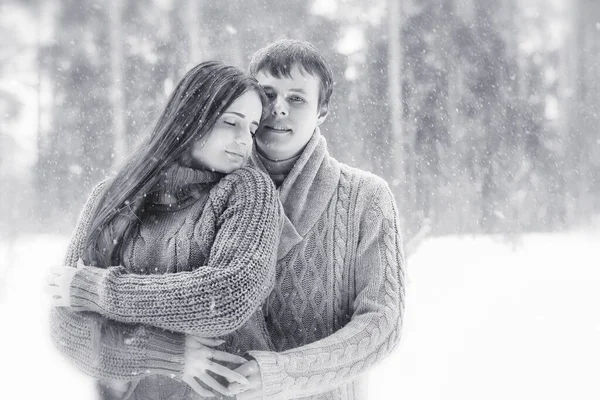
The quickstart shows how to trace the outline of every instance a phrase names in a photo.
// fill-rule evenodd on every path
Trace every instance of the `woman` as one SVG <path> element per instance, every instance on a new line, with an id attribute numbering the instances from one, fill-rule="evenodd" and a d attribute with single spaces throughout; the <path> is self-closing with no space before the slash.
<path id="1" fill-rule="evenodd" d="M 205 62 L 190 70 L 177 85 L 146 143 L 132 155 L 115 177 L 97 187 L 92 193 L 82 213 L 69 247 L 65 267 L 53 270 L 50 285 L 55 307 L 50 320 L 54 345 L 84 372 L 107 383 L 99 385 L 106 397 L 120 392 L 119 388 L 127 387 L 124 399 L 189 399 L 194 391 L 208 398 L 212 394 L 197 382 L 228 395 L 223 379 L 245 383 L 245 378 L 213 360 L 235 364 L 247 361 L 238 356 L 251 349 L 268 349 L 269 343 L 260 306 L 271 290 L 282 215 L 275 188 L 268 177 L 257 171 L 243 166 L 251 150 L 253 134 L 260 120 L 264 95 L 258 83 L 238 69 L 215 62 Z M 222 344 L 221 351 L 209 347 Z"/>

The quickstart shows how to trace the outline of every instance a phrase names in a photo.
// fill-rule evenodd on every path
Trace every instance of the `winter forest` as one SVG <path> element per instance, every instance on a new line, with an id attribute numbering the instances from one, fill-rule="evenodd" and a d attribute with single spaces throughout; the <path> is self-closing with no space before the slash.
<path id="1" fill-rule="evenodd" d="M 153 121 L 173 85 L 189 67 L 202 60 L 215 59 L 245 67 L 250 55 L 264 44 L 285 36 L 312 41 L 333 65 L 336 78 L 332 110 L 323 131 L 336 158 L 383 176 L 393 187 L 401 209 L 407 238 L 429 223 L 432 234 L 547 231 L 565 228 L 585 220 L 598 211 L 600 145 L 598 138 L 600 100 L 598 46 L 600 3 L 594 0 L 560 1 L 523 0 L 299 1 L 221 2 L 190 0 L 84 2 L 63 0 L 13 1 L 2 2 L 0 92 L 3 121 L 1 128 L 0 179 L 4 215 L 0 228 L 3 237 L 10 237 L 21 231 L 69 232 L 90 188 L 118 165 Z"/>
<path id="2" fill-rule="evenodd" d="M 600 354 L 597 339 L 600 329 L 592 293 L 593 282 L 600 283 L 596 239 L 578 229 L 599 223 L 600 197 L 600 0 L 297 0 L 222 1 L 200 0 L 1 0 L 0 13 L 0 312 L 13 322 L 26 317 L 13 307 L 23 290 L 37 293 L 42 283 L 26 284 L 20 271 L 30 259 L 40 277 L 49 260 L 59 263 L 80 211 L 92 187 L 117 168 L 157 117 L 176 81 L 197 62 L 214 59 L 245 68 L 254 50 L 283 37 L 310 40 L 333 66 L 335 83 L 329 116 L 321 129 L 336 159 L 382 176 L 391 186 L 397 202 L 409 259 L 409 305 L 401 355 L 380 370 L 406 384 L 406 396 L 396 397 L 396 390 L 373 384 L 379 399 L 496 398 L 482 388 L 465 392 L 467 374 L 471 378 L 482 347 L 461 347 L 441 361 L 432 352 L 453 342 L 451 332 L 442 342 L 430 336 L 470 320 L 486 321 L 488 313 L 497 312 L 499 320 L 472 338 L 493 334 L 511 339 L 506 326 L 525 327 L 538 334 L 512 341 L 534 343 L 553 326 L 555 311 L 564 316 L 584 303 L 590 313 L 567 317 L 568 329 L 552 339 L 569 342 L 583 338 L 575 353 L 558 351 L 559 375 L 544 369 L 551 340 L 515 365 L 520 359 L 503 360 L 499 345 L 495 367 L 539 374 L 528 378 L 509 374 L 507 387 L 527 388 L 517 394 L 501 388 L 497 398 L 595 398 L 584 375 L 600 372 L 600 364 L 580 354 Z M 483 251 L 499 258 L 487 270 L 483 258 L 466 259 L 457 279 L 440 262 Z M 517 281 L 529 283 L 512 290 L 515 313 L 496 306 L 510 297 L 505 291 L 486 303 L 485 295 Z M 583 392 L 539 389 L 546 380 L 560 377 Z M 40 345 L 44 368 L 53 368 L 58 359 L 45 337 Z M 44 325 L 43 296 L 35 294 L 36 324 Z M 53 399 L 59 381 L 73 381 L 71 375 L 45 381 Z M 560 291 L 574 295 L 566 309 L 552 296 Z M 568 363 L 587 366 L 583 375 L 569 375 Z M 453 297 L 462 315 L 448 320 Z M 563 267 L 575 260 L 565 288 Z M 423 355 L 425 350 L 433 367 L 419 369 Z M 0 336 L 0 342 L 19 340 L 17 332 Z M 451 364 L 458 353 L 473 361 Z M 449 370 L 466 371 L 464 376 L 445 377 Z M 0 360 L 0 372 L 16 368 Z M 504 381 L 478 377 L 491 386 Z M 447 295 L 449 304 L 441 306 L 437 297 Z M 453 281 L 461 295 L 449 293 Z M 482 310 L 469 309 L 480 300 Z M 543 304 L 532 298 L 553 299 Z M 550 249 L 565 249 L 559 256 Z M 35 343 L 39 336 L 25 336 Z"/>

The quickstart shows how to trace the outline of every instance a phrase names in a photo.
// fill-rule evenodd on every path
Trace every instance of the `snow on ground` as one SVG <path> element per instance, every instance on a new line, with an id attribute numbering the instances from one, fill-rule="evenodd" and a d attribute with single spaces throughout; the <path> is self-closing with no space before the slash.
<path id="1" fill-rule="evenodd" d="M 18 239 L 10 249 L 5 242 L 0 244 L 0 276 L 5 277 L 0 283 L 0 320 L 2 324 L 0 331 L 0 379 L 3 383 L 0 387 L 0 398 L 11 399 L 79 399 L 95 399 L 92 381 L 67 363 L 52 346 L 49 336 L 49 308 L 44 289 L 46 273 L 49 266 L 61 265 L 69 239 L 58 237 L 37 235 Z"/>
<path id="2" fill-rule="evenodd" d="M 430 400 L 435 399 L 599 399 L 600 353 L 600 260 L 596 252 L 600 247 L 600 228 L 555 234 L 529 234 L 509 242 L 493 237 L 445 237 L 426 240 L 410 259 L 408 267 L 407 305 L 402 342 L 393 354 L 370 373 L 370 399 Z M 6 243 L 0 244 L 0 307 L 0 369 L 2 398 L 94 399 L 89 379 L 77 372 L 53 350 L 48 337 L 48 307 L 42 289 L 47 266 L 60 264 L 66 245 L 66 238 L 47 236 L 30 236 L 16 241 L 11 252 Z"/>
<path id="3" fill-rule="evenodd" d="M 408 262 L 407 308 L 402 341 L 396 353 L 370 373 L 370 390 L 373 399 L 402 399 L 406 400 L 437 399 L 600 399 L 600 312 L 600 229 L 559 234 L 530 234 L 515 243 L 504 243 L 488 237 L 441 238 L 425 242 Z"/>

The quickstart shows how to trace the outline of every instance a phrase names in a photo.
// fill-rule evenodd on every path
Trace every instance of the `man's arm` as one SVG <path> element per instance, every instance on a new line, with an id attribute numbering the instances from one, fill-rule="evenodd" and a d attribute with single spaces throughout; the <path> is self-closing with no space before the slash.
<path id="1" fill-rule="evenodd" d="M 155 328 L 138 325 L 119 324 L 92 312 L 78 312 L 66 307 L 60 307 L 51 309 L 50 328 L 52 341 L 60 353 L 83 372 L 97 379 L 133 380 L 147 374 L 157 374 L 181 376 L 184 367 L 185 339 L 184 335 Z M 69 244 L 64 264 L 75 267 L 79 258 L 83 253 L 87 233 L 89 229 L 94 208 L 100 199 L 104 183 L 100 183 L 92 192 L 79 218 L 76 229 Z"/>
<path id="2" fill-rule="evenodd" d="M 371 198 L 362 197 L 366 200 L 360 223 L 355 275 L 357 295 L 354 302 L 354 312 L 348 324 L 330 336 L 311 344 L 279 353 L 252 350 L 250 354 L 259 365 L 264 399 L 277 399 L 301 397 L 323 392 L 352 381 L 391 352 L 399 341 L 404 307 L 405 286 L 404 263 L 397 210 L 390 190 L 382 180 L 375 180 Z"/>
<path id="3" fill-rule="evenodd" d="M 282 213 L 275 188 L 267 176 L 255 170 L 243 168 L 225 177 L 210 194 L 207 214 L 202 220 L 208 222 L 202 229 L 215 229 L 215 239 L 211 247 L 207 266 L 198 266 L 192 271 L 158 275 L 140 275 L 126 273 L 123 267 L 111 267 L 106 269 L 91 267 L 79 268 L 71 284 L 71 304 L 123 323 L 139 323 L 204 337 L 217 337 L 232 332 L 243 324 L 260 306 L 270 292 L 274 283 L 277 248 L 281 229 Z"/>

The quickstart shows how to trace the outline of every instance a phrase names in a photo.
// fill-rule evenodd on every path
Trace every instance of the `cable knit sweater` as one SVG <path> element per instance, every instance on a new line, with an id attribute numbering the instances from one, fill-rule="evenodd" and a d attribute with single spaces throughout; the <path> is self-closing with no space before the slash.
<path id="1" fill-rule="evenodd" d="M 267 327 L 276 351 L 250 351 L 260 367 L 264 385 L 264 399 L 289 399 L 294 398 L 355 400 L 367 398 L 361 382 L 365 371 L 388 355 L 400 339 L 405 293 L 404 260 L 396 205 L 388 185 L 377 176 L 339 163 L 328 154 L 325 140 L 317 129 L 307 146 L 279 189 L 286 217 L 279 248 L 276 285 L 268 301 Z M 256 167 L 265 170 L 259 158 L 254 154 L 252 161 Z"/>
<path id="2" fill-rule="evenodd" d="M 190 387 L 178 381 L 183 370 L 185 333 L 208 337 L 225 336 L 226 342 L 221 348 L 226 351 L 241 354 L 252 349 L 269 349 L 269 343 L 260 306 L 272 288 L 275 274 L 274 267 L 282 216 L 275 189 L 267 176 L 253 169 L 243 168 L 217 181 L 221 176 L 178 166 L 167 173 L 167 185 L 173 193 L 188 193 L 172 204 L 148 204 L 133 238 L 124 244 L 123 266 L 104 269 L 92 267 L 79 268 L 71 285 L 71 301 L 74 307 L 53 309 L 51 320 L 52 337 L 56 347 L 84 372 L 99 379 L 135 380 L 137 386 L 130 391 L 134 399 L 178 399 L 192 396 Z M 101 196 L 103 189 L 100 185 L 92 193 L 82 213 L 68 250 L 65 264 L 74 266 L 82 253 L 93 210 Z"/>

